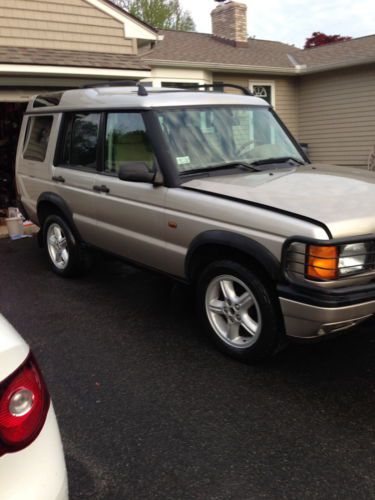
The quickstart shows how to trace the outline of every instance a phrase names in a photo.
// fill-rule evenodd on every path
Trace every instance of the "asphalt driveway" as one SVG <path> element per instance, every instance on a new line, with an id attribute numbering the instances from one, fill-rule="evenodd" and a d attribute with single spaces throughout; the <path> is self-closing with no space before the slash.
<path id="1" fill-rule="evenodd" d="M 0 239 L 0 309 L 32 346 L 45 374 L 58 415 L 66 452 L 72 499 L 302 499 L 375 499 L 374 420 L 375 396 L 375 321 L 369 321 L 351 333 L 332 341 L 310 346 L 294 345 L 267 364 L 251 367 L 232 360 L 215 351 L 201 334 L 194 318 L 194 311 L 188 290 L 162 277 L 141 271 L 112 260 L 100 259 L 94 270 L 80 280 L 63 280 L 50 272 L 34 238 L 15 242 Z"/>

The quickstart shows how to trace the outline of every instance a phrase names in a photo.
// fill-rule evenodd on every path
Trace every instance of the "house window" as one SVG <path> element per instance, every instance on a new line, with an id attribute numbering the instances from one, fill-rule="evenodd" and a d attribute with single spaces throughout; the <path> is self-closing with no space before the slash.
<path id="1" fill-rule="evenodd" d="M 254 94 L 254 95 L 263 99 L 267 102 L 273 106 L 275 106 L 275 86 L 274 82 L 258 82 L 254 81 L 249 84 L 250 89 Z"/>

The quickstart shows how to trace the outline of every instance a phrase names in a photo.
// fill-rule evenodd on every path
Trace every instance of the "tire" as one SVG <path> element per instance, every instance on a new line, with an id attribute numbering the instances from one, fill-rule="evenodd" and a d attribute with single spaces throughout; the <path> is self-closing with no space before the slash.
<path id="1" fill-rule="evenodd" d="M 200 276 L 197 283 L 197 302 L 198 312 L 206 331 L 213 342 L 222 352 L 242 361 L 251 363 L 265 359 L 275 354 L 286 340 L 281 312 L 276 295 L 270 284 L 242 264 L 229 260 L 224 260 L 210 263 Z"/>
<path id="2" fill-rule="evenodd" d="M 43 243 L 47 258 L 51 268 L 57 275 L 64 277 L 75 277 L 81 275 L 86 269 L 84 252 L 80 244 L 67 223 L 61 216 L 53 214 L 47 217 L 43 225 Z"/>

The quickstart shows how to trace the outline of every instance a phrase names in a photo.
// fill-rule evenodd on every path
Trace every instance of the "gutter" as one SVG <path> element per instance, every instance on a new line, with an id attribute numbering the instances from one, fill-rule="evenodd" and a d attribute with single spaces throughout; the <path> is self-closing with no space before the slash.
<path id="1" fill-rule="evenodd" d="M 265 73 L 272 74 L 300 76 L 354 67 L 367 64 L 375 63 L 375 57 L 373 56 L 348 62 L 332 63 L 310 67 L 305 64 L 298 64 L 296 60 L 292 56 L 288 55 L 289 59 L 294 66 L 293 68 L 274 67 L 266 66 L 243 65 L 184 61 L 177 61 L 141 58 L 144 62 L 152 67 L 178 67 L 189 68 L 210 69 L 218 71 L 226 71 L 234 73 L 252 72 L 259 73 Z"/>
<path id="2" fill-rule="evenodd" d="M 153 67 L 175 67 L 194 68 L 205 69 L 222 70 L 240 73 L 244 71 L 262 73 L 288 75 L 296 75 L 296 68 L 270 67 L 264 66 L 244 65 L 228 64 L 214 63 L 183 61 L 157 60 L 142 58 L 145 63 Z"/>
<path id="3" fill-rule="evenodd" d="M 92 77 L 107 78 L 114 77 L 125 78 L 129 77 L 140 78 L 148 77 L 151 73 L 151 69 L 117 69 L 105 68 L 79 67 L 57 66 L 34 65 L 16 64 L 0 64 L 0 74 L 13 76 L 18 75 L 47 76 L 71 76 L 84 77 L 88 76 Z"/>
<path id="4" fill-rule="evenodd" d="M 294 68 L 287 68 L 245 65 L 205 63 L 186 61 L 177 61 L 142 59 L 146 64 L 155 67 L 179 67 L 188 68 L 211 69 L 215 71 L 227 71 L 233 73 L 253 72 L 254 73 L 275 74 L 289 76 L 301 76 L 360 66 L 367 64 L 375 63 L 375 56 L 360 59 L 350 63 L 346 62 L 342 63 L 320 65 L 310 68 L 305 65 L 300 65 L 296 64 Z M 22 64 L 0 64 L 0 74 L 13 76 L 17 75 L 44 76 L 86 77 L 109 78 L 148 78 L 151 74 L 151 69 L 120 69 L 102 68 L 36 65 Z"/>

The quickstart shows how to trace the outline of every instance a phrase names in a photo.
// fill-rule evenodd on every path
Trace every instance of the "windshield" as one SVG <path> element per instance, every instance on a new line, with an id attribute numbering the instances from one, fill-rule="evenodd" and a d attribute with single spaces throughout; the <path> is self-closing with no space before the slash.
<path id="1" fill-rule="evenodd" d="M 256 106 L 237 107 L 232 106 L 207 107 L 160 110 L 158 114 L 159 120 L 168 144 L 175 159 L 180 174 L 193 173 L 197 171 L 205 171 L 214 170 L 219 165 L 242 163 L 249 164 L 257 163 L 266 164 L 266 160 L 271 159 L 270 163 L 276 163 L 278 158 L 284 162 L 288 159 L 293 159 L 298 163 L 304 163 L 304 160 L 269 108 Z"/>

